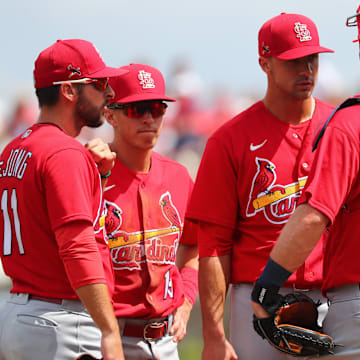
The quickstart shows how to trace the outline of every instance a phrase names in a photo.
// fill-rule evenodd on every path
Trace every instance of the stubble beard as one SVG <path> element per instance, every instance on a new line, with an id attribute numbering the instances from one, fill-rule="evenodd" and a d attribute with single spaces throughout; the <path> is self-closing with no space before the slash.
<path id="1" fill-rule="evenodd" d="M 104 120 L 101 111 L 94 105 L 88 100 L 81 89 L 79 92 L 79 97 L 75 107 L 75 112 L 78 118 L 82 120 L 84 125 L 91 128 L 95 128 L 99 127 L 103 124 Z"/>

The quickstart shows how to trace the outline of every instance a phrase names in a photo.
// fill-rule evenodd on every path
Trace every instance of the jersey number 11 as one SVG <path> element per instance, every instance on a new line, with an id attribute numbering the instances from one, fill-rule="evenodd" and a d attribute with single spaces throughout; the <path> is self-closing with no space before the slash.
<path id="1" fill-rule="evenodd" d="M 12 248 L 11 244 L 13 236 L 12 231 L 12 226 L 10 217 L 9 213 L 8 202 L 8 193 L 9 193 L 8 189 L 4 189 L 1 198 L 1 208 L 3 216 L 4 231 L 3 232 L 4 241 L 3 246 L 3 255 L 5 256 L 11 254 L 11 248 Z M 11 209 L 13 214 L 15 234 L 19 248 L 20 255 L 24 254 L 24 250 L 21 235 L 20 226 L 20 222 L 17 210 L 17 202 L 18 204 L 17 198 L 16 189 L 12 189 L 11 194 Z"/>

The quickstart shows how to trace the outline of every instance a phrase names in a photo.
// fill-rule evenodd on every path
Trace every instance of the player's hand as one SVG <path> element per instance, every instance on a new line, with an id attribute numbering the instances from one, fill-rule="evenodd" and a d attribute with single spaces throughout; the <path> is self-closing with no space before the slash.
<path id="1" fill-rule="evenodd" d="M 192 307 L 192 305 L 189 300 L 185 297 L 184 303 L 174 311 L 173 316 L 174 314 L 174 321 L 169 332 L 171 334 L 169 335 L 174 335 L 173 340 L 173 341 L 177 343 L 181 341 L 185 337 L 186 333 L 186 329 Z"/>
<path id="2" fill-rule="evenodd" d="M 103 358 L 101 359 L 106 360 L 125 360 L 125 359 L 123 351 L 122 344 L 119 333 L 117 332 L 112 332 L 108 334 L 102 334 L 101 345 L 101 351 Z"/>
<path id="3" fill-rule="evenodd" d="M 104 141 L 99 138 L 96 138 L 89 141 L 85 146 L 92 156 L 94 160 L 98 167 L 99 172 L 101 175 L 105 175 L 113 168 L 115 161 L 116 157 L 116 153 L 112 152 L 108 145 Z"/>
<path id="4" fill-rule="evenodd" d="M 217 337 L 209 340 L 210 341 L 204 341 L 204 347 L 202 353 L 202 360 L 206 360 L 210 359 L 215 360 L 237 360 L 238 358 L 231 344 L 227 340 L 226 338 Z"/>

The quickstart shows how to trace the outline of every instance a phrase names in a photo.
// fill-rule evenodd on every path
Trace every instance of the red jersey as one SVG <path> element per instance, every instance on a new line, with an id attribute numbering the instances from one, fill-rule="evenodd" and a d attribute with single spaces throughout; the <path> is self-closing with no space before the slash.
<path id="1" fill-rule="evenodd" d="M 271 114 L 260 101 L 219 128 L 209 139 L 198 172 L 193 193 L 187 213 L 187 218 L 197 221 L 203 221 L 231 230 L 231 236 L 213 236 L 213 243 L 199 241 L 200 257 L 232 254 L 232 283 L 248 282 L 253 284 L 260 275 L 266 263 L 273 246 L 284 225 L 294 211 L 302 190 L 306 182 L 313 156 L 311 147 L 314 135 L 332 111 L 332 106 L 316 99 L 316 106 L 312 119 L 296 125 L 292 125 L 280 120 Z M 322 243 L 320 242 L 304 265 L 289 280 L 287 285 L 295 283 L 298 288 L 320 287 L 322 279 Z"/>
<path id="2" fill-rule="evenodd" d="M 58 244 L 53 232 L 64 224 L 80 220 L 87 221 L 91 227 L 97 221 L 101 208 L 101 186 L 98 170 L 90 154 L 81 143 L 71 137 L 58 127 L 50 124 L 35 124 L 7 145 L 0 157 L 0 190 L 2 214 L 0 221 L 0 252 L 5 273 L 12 279 L 13 285 L 11 292 L 20 292 L 56 298 L 78 299 L 73 288 L 93 283 L 105 283 L 104 268 L 98 265 L 100 257 L 99 250 L 103 254 L 104 262 L 109 261 L 109 253 L 104 239 L 95 242 L 95 237 L 87 243 L 74 243 L 74 241 Z M 86 276 L 78 279 L 74 272 L 69 280 L 64 263 L 67 259 L 83 261 L 84 257 L 88 261 Z"/>
<path id="3" fill-rule="evenodd" d="M 148 174 L 140 174 L 133 172 L 117 158 L 104 192 L 106 215 L 104 228 L 107 234 L 115 276 L 115 291 L 113 299 L 116 317 L 150 318 L 166 316 L 171 313 L 184 302 L 184 296 L 181 277 L 175 263 L 176 252 L 179 244 L 183 226 L 185 211 L 193 185 L 192 181 L 185 167 L 154 152 L 151 159 L 151 168 Z"/>
<path id="4" fill-rule="evenodd" d="M 356 105 L 338 111 L 331 120 L 316 151 L 313 167 L 303 195 L 300 199 L 300 203 L 307 201 L 313 207 L 325 214 L 330 220 L 329 236 L 325 250 L 323 294 L 330 288 L 352 283 L 360 283 L 359 239 L 360 203 L 360 179 L 359 175 L 360 167 L 360 106 Z"/>

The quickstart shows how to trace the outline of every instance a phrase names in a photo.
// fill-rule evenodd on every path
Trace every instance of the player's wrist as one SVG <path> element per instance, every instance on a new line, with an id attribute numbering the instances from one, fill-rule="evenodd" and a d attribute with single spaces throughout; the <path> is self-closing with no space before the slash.
<path id="1" fill-rule="evenodd" d="M 120 335 L 120 331 L 116 317 L 114 321 L 113 321 L 112 317 L 111 317 L 106 324 L 102 324 L 102 326 L 98 326 L 103 336 L 116 336 Z"/>
<path id="2" fill-rule="evenodd" d="M 102 174 L 100 173 L 101 180 L 102 179 L 108 179 L 106 178 L 110 177 L 111 173 L 111 171 L 110 169 L 107 173 Z"/>
<path id="3" fill-rule="evenodd" d="M 273 288 L 280 288 L 290 276 L 292 274 L 279 264 L 274 261 L 270 256 L 266 265 L 257 282 L 263 286 L 263 287 L 268 289 Z"/>
<path id="4" fill-rule="evenodd" d="M 291 273 L 270 258 L 269 259 L 262 273 L 259 278 L 254 285 L 251 295 L 251 300 L 256 303 L 260 304 L 271 316 L 279 306 L 282 301 L 282 296 L 278 292 L 283 283 L 287 280 Z"/>
<path id="5" fill-rule="evenodd" d="M 269 315 L 273 315 L 280 305 L 282 301 L 282 296 L 278 292 L 280 287 L 271 287 L 267 288 L 262 286 L 259 282 L 256 282 L 253 288 L 251 295 L 251 300 L 256 303 L 261 305 L 266 311 Z"/>
<path id="6" fill-rule="evenodd" d="M 203 328 L 203 334 L 202 332 L 204 343 L 214 341 L 214 339 L 227 341 L 226 340 L 226 336 L 225 331 L 223 326 L 213 325 L 206 325 L 206 329 L 204 323 Z"/>

